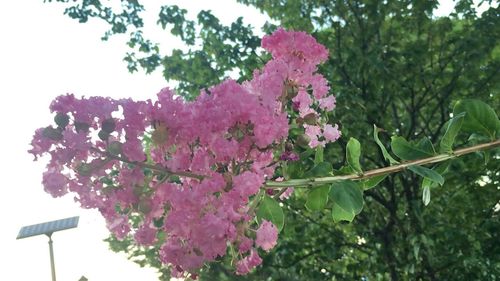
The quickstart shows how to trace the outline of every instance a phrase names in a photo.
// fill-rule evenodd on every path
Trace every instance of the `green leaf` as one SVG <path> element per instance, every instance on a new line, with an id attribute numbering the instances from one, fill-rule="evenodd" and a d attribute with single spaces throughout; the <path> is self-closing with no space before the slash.
<path id="1" fill-rule="evenodd" d="M 359 174 L 363 172 L 362 171 L 359 160 L 360 160 L 361 151 L 361 147 L 360 142 L 356 139 L 351 137 L 348 142 L 346 148 L 346 158 L 349 165 L 355 172 Z"/>
<path id="2" fill-rule="evenodd" d="M 465 114 L 467 113 L 463 112 L 455 116 L 447 122 L 447 127 L 445 133 L 442 138 L 440 142 L 440 152 L 444 153 L 448 153 L 452 152 L 453 143 L 454 143 L 456 137 L 461 129 Z"/>
<path id="3" fill-rule="evenodd" d="M 356 215 L 352 212 L 347 211 L 344 209 L 338 204 L 335 203 L 335 201 L 332 205 L 332 217 L 335 223 L 336 222 L 345 221 L 352 222 L 355 216 Z"/>
<path id="4" fill-rule="evenodd" d="M 432 150 L 429 146 L 429 142 L 425 141 L 425 139 L 420 141 L 417 145 L 412 144 L 402 137 L 400 136 L 392 136 L 391 146 L 392 150 L 395 155 L 404 160 L 412 160 L 425 158 L 433 156 Z"/>
<path id="5" fill-rule="evenodd" d="M 378 132 L 380 129 L 375 126 L 377 125 L 374 125 L 374 129 L 373 133 L 374 139 L 377 144 L 381 150 L 382 153 L 386 161 L 389 161 L 390 165 L 396 164 L 400 163 L 392 157 L 387 150 L 378 137 Z"/>
<path id="6" fill-rule="evenodd" d="M 280 232 L 284 225 L 284 216 L 283 211 L 278 202 L 271 197 L 266 195 L 260 203 L 256 213 L 258 220 L 265 219 L 270 221 L 277 227 Z"/>
<path id="7" fill-rule="evenodd" d="M 336 175 L 349 175 L 354 173 L 354 172 L 351 167 L 347 166 L 342 166 L 340 169 L 336 170 L 333 171 L 333 174 Z"/>
<path id="8" fill-rule="evenodd" d="M 421 150 L 426 152 L 430 155 L 435 155 L 436 153 L 436 152 L 432 143 L 428 137 L 424 137 L 418 142 L 416 146 Z"/>
<path id="9" fill-rule="evenodd" d="M 381 175 L 370 178 L 366 180 L 362 181 L 363 189 L 366 190 L 370 189 L 376 186 L 383 180 L 387 177 L 387 174 L 383 174 L 385 175 Z"/>
<path id="10" fill-rule="evenodd" d="M 326 186 L 320 186 L 313 189 L 309 192 L 305 206 L 306 206 L 306 208 L 312 211 L 320 211 L 325 208 L 326 205 L 328 201 L 328 195 L 330 191 L 330 186 L 328 185 L 324 185 Z"/>
<path id="11" fill-rule="evenodd" d="M 333 171 L 333 169 L 331 164 L 327 162 L 321 162 L 313 167 L 311 170 L 307 171 L 304 175 L 305 178 L 311 178 L 329 176 Z"/>
<path id="12" fill-rule="evenodd" d="M 470 133 L 479 133 L 484 135 L 488 137 L 493 141 L 496 137 L 496 133 L 500 128 L 500 121 L 495 111 L 487 104 L 479 100 L 469 99 L 465 99 L 457 102 L 454 107 L 453 112 L 455 116 L 461 113 L 466 112 L 466 114 L 463 121 L 462 128 L 465 132 Z"/>
<path id="13" fill-rule="evenodd" d="M 447 160 L 449 161 L 442 162 L 432 169 L 441 175 L 443 175 L 447 170 L 451 161 Z M 424 189 L 426 187 L 432 188 L 438 185 L 438 183 L 427 178 L 424 178 L 422 182 L 422 189 Z"/>
<path id="14" fill-rule="evenodd" d="M 330 191 L 330 197 L 333 202 L 332 209 L 332 217 L 335 222 L 342 221 L 347 221 L 351 222 L 356 215 L 360 213 L 363 207 L 364 202 L 363 198 L 363 194 L 358 184 L 353 181 L 347 180 L 342 181 L 334 182 Z"/>
<path id="15" fill-rule="evenodd" d="M 430 188 L 431 187 L 428 186 L 424 187 L 422 195 L 422 200 L 425 206 L 426 206 L 430 203 L 431 197 Z"/>
<path id="16" fill-rule="evenodd" d="M 408 167 L 408 169 L 417 174 L 434 182 L 436 182 L 443 186 L 444 183 L 444 178 L 437 172 L 431 169 L 420 166 L 414 165 Z"/>
<path id="17" fill-rule="evenodd" d="M 324 148 L 322 146 L 318 146 L 316 149 L 314 163 L 316 165 L 323 162 L 324 156 Z"/>
<path id="18" fill-rule="evenodd" d="M 300 162 L 302 161 L 292 161 L 286 164 L 286 173 L 289 177 L 291 179 L 296 179 L 303 178 L 304 172 L 304 165 Z"/>
<path id="19" fill-rule="evenodd" d="M 311 155 L 315 153 L 315 150 L 311 149 L 312 148 L 307 148 L 304 152 L 300 153 L 299 157 L 300 157 L 301 161 L 302 160 L 308 159 Z"/>

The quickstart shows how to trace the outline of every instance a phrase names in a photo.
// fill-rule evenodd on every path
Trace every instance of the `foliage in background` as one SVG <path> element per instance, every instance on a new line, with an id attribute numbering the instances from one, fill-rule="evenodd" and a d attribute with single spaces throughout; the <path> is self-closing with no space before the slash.
<path id="1" fill-rule="evenodd" d="M 339 105 L 334 116 L 343 126 L 343 141 L 325 147 L 324 158 L 338 170 L 344 162 L 345 146 L 350 136 L 360 140 L 363 148 L 362 167 L 366 170 L 390 164 L 372 140 L 373 124 L 382 129 L 379 136 L 384 144 L 389 144 L 391 135 L 400 135 L 409 140 L 419 140 L 426 136 L 436 147 L 453 109 L 447 106 L 462 98 L 476 98 L 486 102 L 497 111 L 500 107 L 500 24 L 498 8 L 491 8 L 478 17 L 475 12 L 471 1 L 457 1 L 456 12 L 449 17 L 437 18 L 431 16 L 438 1 L 298 1 L 257 1 L 245 0 L 241 3 L 256 7 L 286 28 L 310 32 L 330 50 L 330 59 L 321 70 L 334 90 Z M 500 155 L 498 150 L 489 153 L 478 153 L 454 160 L 449 165 L 444 186 L 430 186 L 431 203 L 424 207 L 421 180 L 411 172 L 388 175 L 376 188 L 365 191 L 365 209 L 351 224 L 333 222 L 330 214 L 304 209 L 307 190 L 298 190 L 285 206 L 287 220 L 276 249 L 264 258 L 263 266 L 251 275 L 235 278 L 231 270 L 222 263 L 213 265 L 205 270 L 201 280 L 497 280 L 500 275 L 499 216 Z M 238 71 L 243 79 L 248 78 L 252 70 L 268 59 L 259 55 L 259 41 L 250 27 L 240 20 L 226 27 L 207 11 L 200 12 L 196 22 L 185 18 L 186 11 L 174 6 L 161 8 L 158 23 L 192 47 L 189 51 L 176 50 L 170 55 L 162 57 L 158 46 L 142 37 L 140 11 L 144 8 L 136 1 L 124 1 L 124 11 L 114 11 L 98 1 L 71 2 L 66 14 L 83 22 L 93 17 L 104 19 L 112 26 L 106 38 L 115 33 L 130 33 L 130 53 L 125 57 L 130 71 L 142 68 L 149 72 L 161 67 L 167 80 L 180 80 L 179 89 L 188 98 L 196 97 L 199 89 L 219 82 L 233 71 Z M 134 247 L 110 237 L 108 241 L 113 249 L 127 252 L 142 265 L 147 264 L 160 268 L 153 250 Z M 464 143 L 469 135 L 460 134 L 458 141 Z M 272 25 L 267 25 L 265 31 L 272 31 Z"/>

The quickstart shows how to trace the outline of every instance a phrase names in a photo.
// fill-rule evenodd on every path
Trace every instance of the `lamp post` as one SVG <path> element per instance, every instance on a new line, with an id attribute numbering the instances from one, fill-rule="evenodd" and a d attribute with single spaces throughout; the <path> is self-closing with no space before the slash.
<path id="1" fill-rule="evenodd" d="M 43 234 L 48 236 L 49 240 L 48 242 L 49 246 L 51 269 L 52 281 L 56 281 L 55 266 L 53 248 L 53 244 L 52 235 L 54 232 L 77 227 L 79 219 L 79 216 L 69 218 L 52 221 L 27 226 L 23 226 L 20 230 L 18 235 L 16 239 L 21 239 L 34 236 Z"/>

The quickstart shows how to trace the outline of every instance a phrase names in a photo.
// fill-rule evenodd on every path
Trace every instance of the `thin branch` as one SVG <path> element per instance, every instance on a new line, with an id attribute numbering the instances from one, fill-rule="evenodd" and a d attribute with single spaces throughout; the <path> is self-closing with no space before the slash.
<path id="1" fill-rule="evenodd" d="M 303 179 L 293 179 L 291 180 L 278 182 L 274 181 L 269 181 L 264 184 L 265 189 L 279 189 L 287 187 L 311 187 L 335 182 L 341 180 L 361 180 L 401 171 L 413 165 L 422 165 L 440 162 L 474 152 L 489 149 L 500 146 L 500 139 L 494 141 L 456 150 L 449 154 L 441 154 L 436 156 L 410 161 L 396 165 L 367 171 L 362 174 L 355 174 L 327 177 Z M 109 158 L 156 171 L 164 173 L 170 176 L 174 175 L 203 180 L 206 176 L 184 171 L 173 172 L 163 167 L 135 161 L 100 150 L 96 148 L 92 148 L 93 151 Z"/>
<path id="2" fill-rule="evenodd" d="M 181 171 L 174 172 L 167 169 L 163 167 L 157 165 L 153 165 L 142 162 L 134 161 L 132 161 L 124 157 L 119 156 L 111 154 L 111 153 L 100 150 L 96 148 L 91 148 L 91 150 L 102 155 L 111 159 L 117 160 L 126 163 L 138 166 L 139 167 L 148 169 L 167 174 L 168 176 L 172 176 L 175 175 L 180 176 L 197 179 L 200 180 L 204 179 L 206 176 L 201 175 L 192 173 L 191 172 Z"/>
<path id="3" fill-rule="evenodd" d="M 267 189 L 276 189 L 288 187 L 312 187 L 331 183 L 342 180 L 362 180 L 382 175 L 398 172 L 404 170 L 410 166 L 418 165 L 422 165 L 441 162 L 446 160 L 455 158 L 467 154 L 478 151 L 489 149 L 500 146 L 500 138 L 494 141 L 473 146 L 456 150 L 449 154 L 442 154 L 426 158 L 404 162 L 404 163 L 396 165 L 367 171 L 362 174 L 355 174 L 327 177 L 303 179 L 294 179 L 286 181 L 277 182 L 273 181 L 266 182 L 264 186 Z"/>

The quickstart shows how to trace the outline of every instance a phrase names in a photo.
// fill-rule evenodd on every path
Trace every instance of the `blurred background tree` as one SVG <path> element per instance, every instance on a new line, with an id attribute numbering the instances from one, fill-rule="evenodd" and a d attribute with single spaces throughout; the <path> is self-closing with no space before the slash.
<path id="1" fill-rule="evenodd" d="M 372 138 L 373 125 L 383 129 L 382 140 L 388 144 L 391 135 L 401 135 L 408 139 L 427 137 L 435 144 L 449 118 L 454 101 L 465 98 L 479 98 L 496 110 L 500 109 L 500 16 L 498 4 L 482 0 L 491 7 L 479 16 L 472 0 L 458 0 L 451 16 L 437 17 L 432 14 L 440 3 L 430 0 L 362 0 L 358 1 L 292 0 L 238 0 L 244 4 L 254 6 L 274 20 L 261 28 L 268 34 L 278 26 L 309 32 L 330 50 L 330 59 L 322 65 L 320 71 L 329 81 L 339 105 L 331 115 L 341 125 L 344 138 L 326 147 L 325 158 L 339 168 L 344 162 L 346 140 L 351 136 L 361 140 L 365 169 L 388 166 Z M 487 153 L 478 153 L 453 160 L 448 168 L 445 186 L 431 188 L 432 202 L 426 207 L 422 202 L 421 180 L 407 172 L 389 175 L 377 188 L 365 191 L 365 210 L 350 224 L 334 223 L 329 213 L 311 212 L 304 208 L 306 190 L 299 190 L 285 203 L 286 223 L 277 247 L 264 257 L 263 265 L 247 276 L 235 276 L 226 262 L 214 263 L 202 270 L 201 280 L 500 280 L 500 192 L 500 153 L 498 149 Z M 254 69 L 261 67 L 270 57 L 259 49 L 260 39 L 251 27 L 240 18 L 226 27 L 209 11 L 201 11 L 195 20 L 187 18 L 187 11 L 177 6 L 163 6 L 159 12 L 157 24 L 181 39 L 187 47 L 162 57 L 159 45 L 144 37 L 141 13 L 146 8 L 136 0 L 121 1 L 121 8 L 112 8 L 98 0 L 56 0 L 67 4 L 65 14 L 83 23 L 92 18 L 98 18 L 108 23 L 111 28 L 103 36 L 104 41 L 114 34 L 129 33 L 128 50 L 124 59 L 130 72 L 144 70 L 148 73 L 160 68 L 166 80 L 178 82 L 178 92 L 187 99 L 194 99 L 201 89 L 218 83 L 230 76 L 237 76 L 240 82 L 250 78 Z M 141 266 L 148 265 L 158 268 L 161 280 L 169 280 L 169 273 L 157 259 L 155 248 L 147 249 L 132 245 L 130 238 L 120 242 L 111 236 L 108 241 L 112 250 L 125 252 Z"/>

